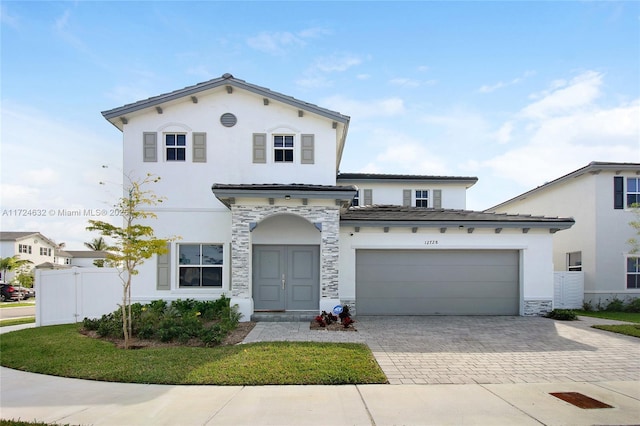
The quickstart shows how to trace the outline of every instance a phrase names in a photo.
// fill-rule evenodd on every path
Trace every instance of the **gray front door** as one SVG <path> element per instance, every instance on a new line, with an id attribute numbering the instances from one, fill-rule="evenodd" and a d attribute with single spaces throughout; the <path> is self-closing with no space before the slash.
<path id="1" fill-rule="evenodd" d="M 319 246 L 265 245 L 253 245 L 253 287 L 254 309 L 258 311 L 313 310 L 319 309 Z"/>

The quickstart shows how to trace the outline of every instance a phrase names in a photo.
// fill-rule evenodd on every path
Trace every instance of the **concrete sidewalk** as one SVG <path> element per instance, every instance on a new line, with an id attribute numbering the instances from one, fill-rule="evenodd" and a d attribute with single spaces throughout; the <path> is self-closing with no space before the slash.
<path id="1" fill-rule="evenodd" d="M 640 422 L 640 382 L 628 382 L 510 384 L 414 385 L 281 386 L 246 387 L 240 386 L 178 386 L 108 383 L 47 376 L 1 368 L 0 417 L 7 419 L 76 425 L 185 425 L 325 425 L 329 424 L 352 425 L 596 425 L 631 425 Z M 578 392 L 612 406 L 613 408 L 581 409 L 550 395 L 549 392 Z"/>

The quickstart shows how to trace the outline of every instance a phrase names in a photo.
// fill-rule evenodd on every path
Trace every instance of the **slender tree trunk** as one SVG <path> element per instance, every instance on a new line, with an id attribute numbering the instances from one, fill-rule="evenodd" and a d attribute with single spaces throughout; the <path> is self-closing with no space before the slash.
<path id="1" fill-rule="evenodd" d="M 124 345 L 124 349 L 128 349 L 129 338 L 127 321 L 126 302 L 127 300 L 126 295 L 127 293 L 126 286 L 127 285 L 123 286 L 123 301 L 121 311 L 122 311 L 123 325 Z"/>

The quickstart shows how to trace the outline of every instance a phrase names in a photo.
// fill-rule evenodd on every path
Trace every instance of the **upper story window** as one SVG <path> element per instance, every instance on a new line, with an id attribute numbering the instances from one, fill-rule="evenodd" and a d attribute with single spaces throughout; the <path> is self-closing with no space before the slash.
<path id="1" fill-rule="evenodd" d="M 18 250 L 19 248 L 19 253 L 28 254 L 32 254 L 32 247 L 31 245 L 19 244 Z"/>
<path id="2" fill-rule="evenodd" d="M 165 138 L 166 160 L 169 161 L 186 161 L 186 134 L 176 133 L 165 133 Z"/>
<path id="3" fill-rule="evenodd" d="M 45 256 L 51 256 L 51 248 L 40 247 L 40 255 Z"/>
<path id="4" fill-rule="evenodd" d="M 627 178 L 627 198 L 626 207 L 632 207 L 636 204 L 640 204 L 640 178 Z"/>
<path id="5" fill-rule="evenodd" d="M 222 287 L 223 251 L 223 246 L 218 244 L 179 244 L 179 287 L 183 288 L 188 287 Z"/>
<path id="6" fill-rule="evenodd" d="M 274 161 L 282 163 L 293 163 L 294 159 L 294 135 L 273 135 L 274 155 Z"/>
<path id="7" fill-rule="evenodd" d="M 428 195 L 429 191 L 427 190 L 416 190 L 415 193 L 415 206 L 418 207 L 428 207 Z"/>
<path id="8" fill-rule="evenodd" d="M 354 197 L 353 196 L 352 202 L 352 206 L 359 206 L 360 204 L 360 192 L 361 191 L 357 190 Z"/>

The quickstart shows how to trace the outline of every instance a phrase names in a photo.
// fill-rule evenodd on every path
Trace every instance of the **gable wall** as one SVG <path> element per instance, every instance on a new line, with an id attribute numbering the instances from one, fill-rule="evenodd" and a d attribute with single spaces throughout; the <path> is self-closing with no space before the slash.
<path id="1" fill-rule="evenodd" d="M 223 87 L 200 95 L 195 105 L 189 98 L 176 103 L 162 106 L 164 113 L 158 114 L 154 109 L 132 116 L 124 127 L 124 172 L 135 170 L 136 175 L 142 176 L 146 173 L 152 173 L 161 177 L 161 182 L 153 188 L 156 193 L 168 197 L 165 206 L 200 208 L 223 208 L 211 193 L 211 184 L 216 183 L 249 184 L 256 183 L 295 183 L 335 185 L 337 135 L 343 125 L 333 130 L 331 120 L 306 112 L 299 118 L 297 109 L 272 101 L 266 107 L 263 103 L 263 98 L 236 88 L 229 95 Z M 187 136 L 186 161 L 165 161 L 163 132 L 185 132 Z M 273 163 L 272 137 L 273 133 L 295 134 L 294 163 Z M 300 164 L 300 134 L 315 134 L 315 164 Z M 192 158 L 192 136 L 193 132 L 206 132 L 207 158 L 205 163 L 193 163 Z M 253 164 L 253 133 L 267 133 L 267 164 Z M 157 162 L 143 162 L 143 132 L 157 132 Z M 220 122 L 220 116 L 225 113 L 233 113 L 237 118 L 237 125 L 225 128 Z"/>
<path id="2" fill-rule="evenodd" d="M 616 175 L 615 171 L 603 170 L 598 174 L 586 173 L 552 185 L 534 194 L 528 194 L 524 200 L 517 199 L 494 210 L 499 213 L 514 213 L 567 217 L 573 217 L 576 221 L 574 227 L 554 234 L 553 241 L 553 253 L 554 270 L 559 271 L 567 270 L 567 253 L 581 250 L 585 283 L 585 300 L 602 301 L 616 294 L 621 298 L 631 295 L 637 295 L 638 292 L 626 290 L 625 273 L 626 255 L 630 248 L 626 241 L 634 235 L 629 223 L 633 218 L 633 213 L 629 209 L 617 210 L 613 209 L 613 179 Z M 622 172 L 619 176 L 636 177 L 633 171 Z"/>

